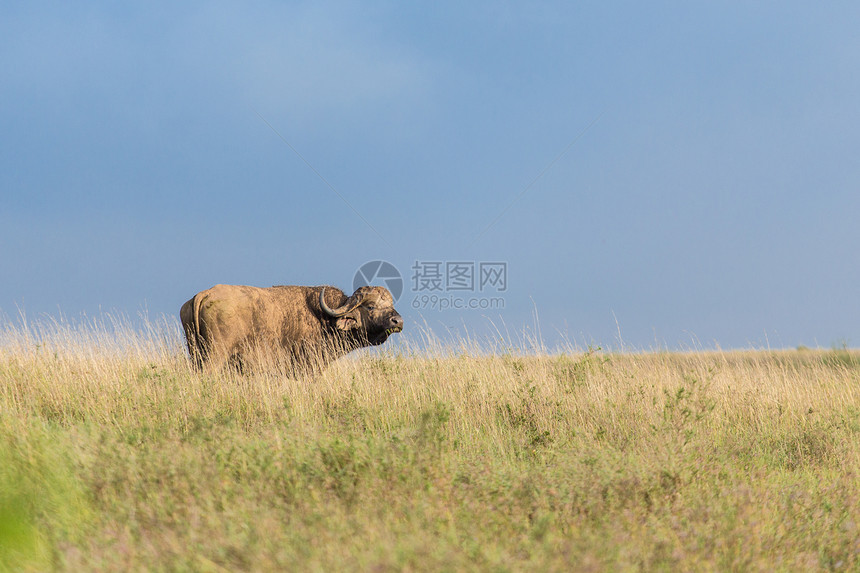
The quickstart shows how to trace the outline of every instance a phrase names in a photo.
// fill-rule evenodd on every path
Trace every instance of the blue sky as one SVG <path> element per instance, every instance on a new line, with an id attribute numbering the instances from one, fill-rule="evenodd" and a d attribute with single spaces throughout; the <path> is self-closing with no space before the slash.
<path id="1" fill-rule="evenodd" d="M 356 268 L 369 260 L 390 260 L 408 285 L 398 304 L 408 323 L 427 323 L 434 331 L 483 334 L 502 323 L 513 333 L 533 328 L 536 309 L 544 339 L 618 347 L 640 348 L 825 346 L 860 343 L 860 63 L 860 7 L 854 3 L 755 2 L 751 3 L 628 2 L 452 3 L 403 6 L 399 3 L 148 3 L 138 6 L 97 3 L 5 2 L 0 10 L 0 308 L 6 314 L 91 316 L 102 311 L 175 315 L 186 298 L 214 284 L 334 284 L 349 291 Z M 410 271 L 415 262 L 507 262 L 504 310 L 416 310 Z"/>

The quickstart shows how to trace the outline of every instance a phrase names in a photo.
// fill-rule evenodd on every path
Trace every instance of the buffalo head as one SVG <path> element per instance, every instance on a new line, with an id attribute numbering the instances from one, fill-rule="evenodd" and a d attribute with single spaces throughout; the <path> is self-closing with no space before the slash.
<path id="1" fill-rule="evenodd" d="M 319 300 L 321 310 L 334 320 L 335 329 L 352 333 L 372 345 L 379 345 L 385 342 L 390 334 L 403 331 L 403 319 L 394 307 L 394 300 L 387 288 L 375 286 L 365 286 L 359 288 L 339 307 L 332 309 L 325 302 L 325 287 L 321 288 Z"/>

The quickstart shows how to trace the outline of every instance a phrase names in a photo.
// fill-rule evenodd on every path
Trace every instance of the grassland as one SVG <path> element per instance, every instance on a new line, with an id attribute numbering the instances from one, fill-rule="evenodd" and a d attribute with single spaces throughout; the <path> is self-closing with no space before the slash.
<path id="1" fill-rule="evenodd" d="M 860 356 L 850 351 L 786 351 L 612 354 L 594 350 L 546 355 L 501 350 L 488 354 L 429 347 L 342 359 L 317 378 L 292 379 L 273 373 L 200 375 L 190 369 L 172 322 L 139 331 L 114 324 L 4 326 L 0 335 L 0 567 L 9 570 L 369 571 L 569 570 L 584 571 L 688 570 L 715 571 L 860 570 Z"/>

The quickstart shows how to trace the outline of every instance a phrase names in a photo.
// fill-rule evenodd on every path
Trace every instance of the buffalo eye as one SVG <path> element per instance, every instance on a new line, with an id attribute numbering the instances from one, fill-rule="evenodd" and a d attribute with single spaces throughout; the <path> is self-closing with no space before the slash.
<path id="1" fill-rule="evenodd" d="M 373 311 L 375 307 L 372 305 L 367 305 L 366 307 L 368 311 Z"/>

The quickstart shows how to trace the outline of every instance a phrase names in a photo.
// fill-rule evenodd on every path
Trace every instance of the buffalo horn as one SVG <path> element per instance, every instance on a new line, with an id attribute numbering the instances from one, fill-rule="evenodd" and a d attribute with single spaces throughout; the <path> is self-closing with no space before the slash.
<path id="1" fill-rule="evenodd" d="M 321 309 L 330 316 L 334 318 L 338 318 L 343 316 L 357 307 L 361 305 L 363 298 L 361 295 L 354 294 L 340 307 L 336 309 L 331 309 L 325 302 L 324 298 L 325 286 L 321 289 L 319 301 Z"/>

